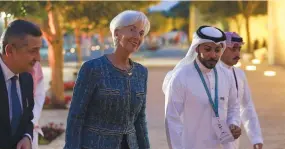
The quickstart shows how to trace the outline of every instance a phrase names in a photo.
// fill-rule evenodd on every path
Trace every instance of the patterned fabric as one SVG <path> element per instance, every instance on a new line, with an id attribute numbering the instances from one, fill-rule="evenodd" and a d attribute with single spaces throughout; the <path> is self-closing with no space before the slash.
<path id="1" fill-rule="evenodd" d="M 126 139 L 130 149 L 148 149 L 150 148 L 147 129 L 145 109 L 146 103 L 146 99 L 147 77 L 148 73 L 146 68 L 139 64 L 131 61 L 132 68 L 129 72 L 125 72 L 116 68 L 105 56 L 95 59 L 94 59 L 84 63 L 79 73 L 76 83 L 67 122 L 66 139 L 65 149 L 77 149 L 81 148 L 94 149 L 120 149 L 121 143 L 124 135 L 126 135 Z"/>

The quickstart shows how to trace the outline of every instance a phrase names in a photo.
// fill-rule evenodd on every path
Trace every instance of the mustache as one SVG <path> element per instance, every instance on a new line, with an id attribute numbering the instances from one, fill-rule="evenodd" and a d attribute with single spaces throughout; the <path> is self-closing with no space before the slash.
<path id="1" fill-rule="evenodd" d="M 214 59 L 210 59 L 206 61 L 213 62 L 218 62 L 218 60 Z"/>
<path id="2" fill-rule="evenodd" d="M 38 61 L 36 60 L 34 60 L 29 64 L 33 65 Z"/>

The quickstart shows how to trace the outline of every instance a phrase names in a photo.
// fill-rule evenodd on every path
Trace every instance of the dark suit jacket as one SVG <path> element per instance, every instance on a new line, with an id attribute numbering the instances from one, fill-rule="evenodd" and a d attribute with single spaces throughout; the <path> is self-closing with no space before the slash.
<path id="1" fill-rule="evenodd" d="M 8 149 L 12 149 L 16 148 L 17 143 L 24 137 L 27 132 L 32 138 L 33 136 L 33 125 L 32 121 L 33 117 L 33 113 L 32 111 L 34 106 L 33 91 L 33 80 L 31 74 L 27 73 L 22 73 L 19 75 L 19 79 L 22 98 L 23 109 L 23 113 L 21 119 L 21 121 L 15 135 L 11 136 L 11 129 L 9 113 L 9 102 L 7 89 L 3 72 L 1 65 L 0 68 L 0 121 L 0 148 Z"/>

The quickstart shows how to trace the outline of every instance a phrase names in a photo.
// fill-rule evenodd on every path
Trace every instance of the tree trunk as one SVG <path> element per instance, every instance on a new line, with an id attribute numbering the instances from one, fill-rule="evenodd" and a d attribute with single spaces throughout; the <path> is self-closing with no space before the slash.
<path id="1" fill-rule="evenodd" d="M 76 48 L 77 58 L 77 69 L 78 71 L 81 66 L 82 64 L 82 55 L 81 51 L 80 36 L 81 38 L 80 30 L 76 24 L 76 27 L 74 31 L 75 35 Z"/>
<path id="2" fill-rule="evenodd" d="M 64 95 L 63 73 L 63 37 L 59 23 L 58 14 L 57 16 L 56 9 L 51 9 L 51 5 L 50 1 L 48 7 L 47 5 L 48 18 L 47 22 L 44 22 L 43 27 L 44 25 L 43 29 L 44 35 L 48 41 L 48 55 L 49 65 L 51 69 L 51 95 L 52 93 L 51 100 L 52 104 L 54 108 L 66 108 L 65 104 Z"/>
<path id="3" fill-rule="evenodd" d="M 251 46 L 251 42 L 250 29 L 250 25 L 249 27 L 250 24 L 249 23 L 250 19 L 249 21 L 250 17 L 248 16 L 244 16 L 246 25 L 246 29 L 247 39 L 247 52 L 250 53 L 252 52 Z"/>
<path id="4" fill-rule="evenodd" d="M 49 45 L 49 67 L 50 65 L 52 75 L 51 80 L 52 80 L 51 84 L 52 96 L 51 100 L 53 105 L 54 106 L 58 108 L 66 106 L 65 105 L 64 97 L 63 72 L 63 63 L 62 46 L 62 42 L 54 42 L 50 44 Z"/>

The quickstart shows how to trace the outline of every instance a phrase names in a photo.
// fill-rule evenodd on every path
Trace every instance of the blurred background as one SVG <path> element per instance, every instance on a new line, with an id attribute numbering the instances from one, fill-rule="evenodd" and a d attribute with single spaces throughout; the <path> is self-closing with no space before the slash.
<path id="1" fill-rule="evenodd" d="M 40 123 L 41 123 L 45 136 L 40 138 L 40 148 L 55 149 L 64 147 L 64 132 L 69 103 L 72 98 L 72 91 L 78 70 L 83 62 L 113 52 L 113 45 L 109 25 L 112 18 L 122 11 L 131 9 L 143 11 L 149 18 L 151 25 L 150 33 L 146 37 L 138 52 L 132 55 L 133 60 L 143 64 L 149 68 L 148 105 L 147 109 L 151 144 L 153 149 L 168 149 L 164 129 L 164 96 L 161 90 L 162 82 L 166 73 L 171 70 L 180 59 L 184 57 L 191 43 L 193 33 L 200 25 L 212 25 L 220 28 L 225 31 L 237 32 L 243 37 L 245 44 L 242 48 L 242 61 L 236 65 L 246 71 L 252 92 L 254 101 L 260 120 L 265 142 L 265 148 L 276 149 L 284 149 L 285 131 L 284 119 L 285 111 L 284 91 L 285 83 L 284 79 L 285 53 L 283 45 L 285 41 L 285 28 L 284 23 L 285 1 L 279 0 L 271 0 L 267 1 L 115 1 L 12 1 L 0 2 L 1 17 L 0 22 L 0 34 L 10 22 L 17 18 L 32 21 L 40 26 L 44 34 L 42 47 L 40 51 L 42 59 L 41 63 L 43 67 L 46 93 L 46 100 Z M 241 139 L 241 149 L 252 148 L 245 132 Z M 62 86 L 61 90 L 55 90 L 53 86 Z M 55 82 L 50 86 L 51 81 Z"/>

